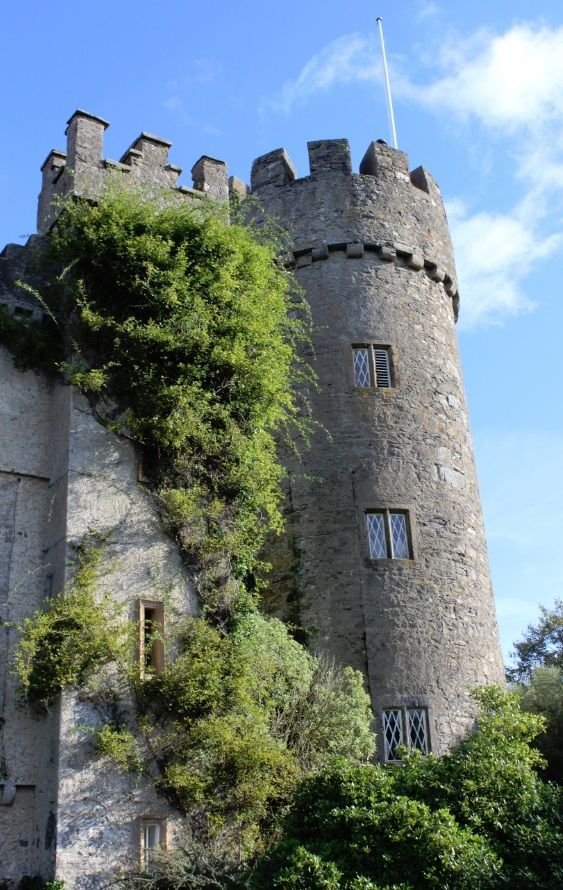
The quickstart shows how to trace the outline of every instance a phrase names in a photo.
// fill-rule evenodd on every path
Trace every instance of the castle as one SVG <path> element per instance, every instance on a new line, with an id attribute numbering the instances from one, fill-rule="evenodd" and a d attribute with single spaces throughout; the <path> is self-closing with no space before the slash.
<path id="1" fill-rule="evenodd" d="M 250 185 L 228 177 L 225 163 L 203 156 L 192 169 L 194 188 L 178 186 L 180 169 L 167 161 L 170 143 L 144 132 L 118 162 L 102 159 L 104 120 L 78 110 L 67 124 L 67 152 L 51 151 L 44 164 L 38 216 L 38 233 L 46 234 L 54 218 L 54 199 L 71 194 L 95 199 L 109 176 L 171 188 L 188 202 L 206 196 L 219 202 L 251 192 L 288 229 L 293 242 L 296 274 L 307 295 L 313 317 L 313 362 L 320 386 L 309 395 L 320 426 L 301 467 L 290 467 L 287 508 L 288 532 L 274 550 L 275 581 L 269 607 L 279 615 L 296 609 L 314 648 L 363 671 L 372 698 L 380 759 L 392 764 L 399 744 L 440 754 L 464 734 L 474 719 L 469 688 L 503 678 L 473 454 L 455 336 L 458 295 L 450 237 L 439 189 L 424 167 L 409 173 L 405 154 L 377 141 L 371 144 L 355 174 L 346 140 L 309 142 L 310 174 L 300 179 L 283 149 L 255 160 Z M 129 605 L 132 621 L 162 608 L 157 591 L 166 590 L 169 615 L 197 612 L 196 596 L 175 546 L 162 529 L 149 495 L 139 484 L 138 456 L 132 445 L 96 422 L 88 403 L 76 390 L 37 372 L 15 370 L 9 351 L 0 348 L 0 629 L 0 880 L 16 882 L 25 873 L 64 880 L 68 887 L 97 888 L 118 864 L 138 858 L 143 847 L 178 831 L 179 816 L 147 786 L 107 767 L 102 776 L 91 753 L 87 727 L 97 718 L 88 702 L 68 691 L 46 718 L 18 709 L 15 679 L 8 670 L 17 636 L 14 625 L 63 588 L 73 546 L 92 528 L 118 530 L 108 545 L 117 567 L 112 577 L 112 595 Z M 0 302 L 16 315 L 40 314 L 41 307 L 17 285 L 28 246 L 8 245 L 0 256 Z"/>

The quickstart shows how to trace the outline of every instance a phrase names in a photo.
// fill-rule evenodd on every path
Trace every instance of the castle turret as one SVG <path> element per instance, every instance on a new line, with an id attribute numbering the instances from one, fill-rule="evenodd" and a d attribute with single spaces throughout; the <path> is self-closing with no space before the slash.
<path id="1" fill-rule="evenodd" d="M 370 144 L 357 174 L 353 173 L 347 140 L 309 142 L 310 175 L 298 180 L 291 161 L 282 149 L 259 158 L 252 167 L 252 190 L 266 209 L 287 227 L 294 241 L 296 273 L 310 303 L 313 322 L 314 367 L 318 375 L 319 391 L 310 393 L 313 413 L 322 427 L 290 478 L 290 532 L 281 562 L 295 582 L 287 597 L 310 636 L 313 647 L 365 672 L 373 700 L 381 760 L 393 761 L 399 744 L 441 753 L 465 732 L 474 718 L 470 687 L 503 680 L 483 524 L 455 332 L 458 295 L 450 235 L 441 196 L 431 175 L 421 167 L 409 174 L 406 155 L 379 142 Z"/>

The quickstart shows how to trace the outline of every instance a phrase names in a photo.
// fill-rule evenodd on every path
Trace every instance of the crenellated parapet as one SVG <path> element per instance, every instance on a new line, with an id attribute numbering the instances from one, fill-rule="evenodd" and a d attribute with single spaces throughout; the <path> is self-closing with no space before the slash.
<path id="1" fill-rule="evenodd" d="M 370 144 L 360 164 L 359 173 L 354 173 L 348 140 L 339 139 L 308 142 L 310 171 L 308 177 L 298 178 L 293 163 L 284 149 L 275 150 L 255 160 L 252 168 L 251 189 L 267 209 L 286 223 L 292 232 L 298 266 L 327 258 L 332 251 L 344 250 L 349 258 L 357 258 L 365 252 L 376 252 L 382 260 L 401 263 L 414 270 L 424 270 L 433 280 L 442 282 L 456 309 L 458 301 L 456 272 L 446 215 L 439 188 L 428 171 L 421 167 L 409 172 L 407 155 L 379 141 Z"/>
<path id="2" fill-rule="evenodd" d="M 173 190 L 178 196 L 190 199 L 200 199 L 205 196 L 219 202 L 226 201 L 230 193 L 226 163 L 204 155 L 192 168 L 193 188 L 178 184 L 182 168 L 169 162 L 170 141 L 143 131 L 118 161 L 103 158 L 103 136 L 109 125 L 107 121 L 78 109 L 68 121 L 66 132 L 67 142 L 66 152 L 52 149 L 41 168 L 43 178 L 38 209 L 38 233 L 48 232 L 57 214 L 57 200 L 72 195 L 89 198 L 98 197 L 111 179 L 121 179 L 126 183 Z"/>

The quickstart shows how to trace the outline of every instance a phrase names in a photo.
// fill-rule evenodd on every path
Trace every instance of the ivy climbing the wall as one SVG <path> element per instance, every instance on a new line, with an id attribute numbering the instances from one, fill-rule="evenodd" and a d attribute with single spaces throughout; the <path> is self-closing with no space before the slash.
<path id="1" fill-rule="evenodd" d="M 107 720 L 94 734 L 98 755 L 109 757 L 124 770 L 145 775 L 188 819 L 193 837 L 205 844 L 213 837 L 244 856 L 263 848 L 297 780 L 342 757 L 359 764 L 373 754 L 370 705 L 359 673 L 317 660 L 295 641 L 282 623 L 262 616 L 257 607 L 265 537 L 282 529 L 280 482 L 284 474 L 276 453 L 276 441 L 291 434 L 305 440 L 313 428 L 302 395 L 314 381 L 298 352 L 307 336 L 308 314 L 301 295 L 279 257 L 284 245 L 265 228 L 257 231 L 205 203 L 187 204 L 115 189 L 94 204 L 76 201 L 66 204 L 41 256 L 43 283 L 34 291 L 45 312 L 43 323 L 0 315 L 0 335 L 11 347 L 20 367 L 37 367 L 61 375 L 87 395 L 99 420 L 118 434 L 133 440 L 142 454 L 149 487 L 171 534 L 175 536 L 200 596 L 201 615 L 167 623 L 167 652 L 176 652 L 158 675 L 141 676 L 131 639 L 96 580 L 100 551 L 83 549 L 70 587 L 24 624 L 16 667 L 26 699 L 46 705 L 66 686 L 81 687 L 85 696 L 91 676 L 106 684 L 104 700 L 124 693 L 135 705 L 135 718 Z"/>
<path id="2" fill-rule="evenodd" d="M 43 322 L 30 323 L 2 315 L 5 337 L 21 365 L 38 363 L 60 373 L 90 396 L 100 416 L 118 432 L 129 435 L 149 454 L 156 455 L 153 485 L 182 548 L 199 566 L 201 600 L 217 619 L 228 620 L 242 591 L 239 581 L 252 587 L 265 535 L 281 528 L 279 467 L 274 437 L 297 425 L 306 437 L 311 423 L 298 404 L 298 385 L 311 376 L 297 351 L 307 332 L 307 310 L 292 278 L 278 259 L 281 243 L 272 236 L 272 227 L 260 239 L 247 224 L 227 224 L 225 213 L 206 203 L 188 204 L 115 189 L 95 204 L 71 202 L 64 207 L 42 259 L 43 269 L 63 271 L 47 275 L 38 295 L 46 313 Z"/>
<path id="3" fill-rule="evenodd" d="M 15 668 L 24 697 L 41 711 L 47 709 L 65 686 L 79 686 L 97 669 L 127 652 L 127 635 L 124 630 L 123 620 L 119 621 L 119 610 L 108 593 L 101 593 L 98 588 L 98 569 L 102 556 L 102 549 L 88 542 L 78 548 L 74 574 L 63 596 L 54 598 L 46 609 L 24 620 L 21 627 L 22 635 L 15 659 Z"/>

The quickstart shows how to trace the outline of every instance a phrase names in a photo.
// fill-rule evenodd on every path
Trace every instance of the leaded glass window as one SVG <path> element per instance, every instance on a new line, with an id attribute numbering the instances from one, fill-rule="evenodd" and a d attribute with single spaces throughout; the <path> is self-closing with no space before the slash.
<path id="1" fill-rule="evenodd" d="M 424 753 L 428 752 L 427 726 L 426 721 L 426 709 L 422 708 L 408 708 L 407 713 L 409 750 L 417 749 Z"/>
<path id="2" fill-rule="evenodd" d="M 367 513 L 366 517 L 368 538 L 370 558 L 374 559 L 387 557 L 387 551 L 385 530 L 384 513 Z"/>
<path id="3" fill-rule="evenodd" d="M 420 707 L 404 708 L 389 708 L 382 713 L 383 726 L 384 762 L 395 762 L 400 759 L 397 752 L 398 748 L 404 745 L 408 751 L 418 750 L 424 753 L 428 753 L 430 749 L 428 729 L 427 709 Z"/>
<path id="4" fill-rule="evenodd" d="M 402 714 L 400 708 L 383 711 L 384 758 L 386 762 L 397 760 L 397 748 L 403 744 L 403 733 Z"/>
<path id="5" fill-rule="evenodd" d="M 353 352 L 354 380 L 357 387 L 365 388 L 371 386 L 371 376 L 369 355 L 369 351 L 368 347 L 354 347 Z"/>
<path id="6" fill-rule="evenodd" d="M 409 547 L 407 531 L 406 516 L 404 513 L 390 513 L 391 551 L 392 558 L 401 559 L 409 559 Z"/>
<path id="7" fill-rule="evenodd" d="M 371 559 L 412 559 L 409 523 L 407 512 L 395 512 L 387 510 L 370 510 L 365 513 L 369 555 Z"/>

